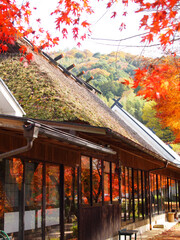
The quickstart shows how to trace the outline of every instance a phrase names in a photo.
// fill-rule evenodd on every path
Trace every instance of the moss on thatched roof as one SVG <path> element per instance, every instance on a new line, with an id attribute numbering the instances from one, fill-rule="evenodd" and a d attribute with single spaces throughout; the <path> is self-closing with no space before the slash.
<path id="1" fill-rule="evenodd" d="M 20 62 L 19 56 L 0 56 L 0 77 L 2 78 L 9 88 L 26 113 L 27 117 L 41 119 L 63 121 L 68 121 L 79 120 L 87 122 L 91 125 L 109 128 L 134 141 L 135 142 L 139 143 L 132 129 L 130 129 L 123 121 L 118 118 L 114 112 L 110 109 L 92 92 L 84 86 L 79 84 L 71 77 L 65 75 L 62 71 L 52 64 L 41 54 L 34 53 L 34 60 L 27 66 L 24 62 Z M 32 51 L 29 47 L 30 53 Z"/>

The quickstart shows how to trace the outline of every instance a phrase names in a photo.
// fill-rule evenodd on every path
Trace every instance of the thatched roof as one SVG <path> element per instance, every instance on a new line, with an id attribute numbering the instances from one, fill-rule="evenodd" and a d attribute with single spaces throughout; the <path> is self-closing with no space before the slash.
<path id="1" fill-rule="evenodd" d="M 80 84 L 72 75 L 68 75 L 59 67 L 55 63 L 50 62 L 48 58 L 44 56 L 42 52 L 38 53 L 34 52 L 32 47 L 26 40 L 21 40 L 19 44 L 24 44 L 28 46 L 28 51 L 33 53 L 34 57 L 32 62 L 27 66 L 19 61 L 19 56 L 15 55 L 1 55 L 0 60 L 0 76 L 5 82 L 25 111 L 27 115 L 27 117 L 39 119 L 61 121 L 80 121 L 85 122 L 93 126 L 98 126 L 108 128 L 128 139 L 150 150 L 153 150 L 137 133 L 122 120 L 118 118 L 116 114 L 108 107 L 105 104 L 99 97 L 84 84 Z"/>

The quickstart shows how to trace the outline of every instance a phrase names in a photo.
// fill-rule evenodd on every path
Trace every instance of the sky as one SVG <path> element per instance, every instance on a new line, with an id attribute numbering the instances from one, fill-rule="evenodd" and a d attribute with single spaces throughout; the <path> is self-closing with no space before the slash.
<path id="1" fill-rule="evenodd" d="M 114 4 L 112 8 L 108 10 L 105 3 L 109 2 L 107 0 L 101 1 L 90 0 L 90 1 L 94 8 L 95 12 L 93 15 L 89 16 L 83 15 L 83 17 L 91 23 L 91 28 L 92 34 L 87 38 L 89 39 L 83 41 L 80 48 L 77 47 L 77 42 L 74 41 L 71 34 L 68 37 L 68 39 L 61 39 L 59 46 L 54 49 L 55 50 L 73 49 L 74 47 L 80 50 L 84 50 L 87 49 L 94 53 L 98 52 L 102 53 L 107 54 L 114 51 L 122 51 L 137 55 L 151 57 L 157 57 L 161 55 L 162 51 L 156 47 L 144 47 L 145 44 L 140 43 L 142 37 L 138 37 L 128 38 L 144 33 L 144 31 L 139 29 L 139 22 L 141 18 L 141 14 L 134 13 L 136 4 L 130 3 L 128 7 L 128 13 L 126 17 L 123 17 L 122 14 L 125 11 L 123 5 L 119 2 Z M 56 4 L 56 0 L 51 0 L 51 4 L 49 0 L 31 0 L 32 5 L 36 6 L 37 8 L 36 12 L 38 17 L 42 19 L 41 24 L 51 32 L 55 36 L 60 36 L 59 32 L 55 30 L 54 23 L 54 19 L 48 14 L 55 9 Z M 120 31 L 119 29 L 121 22 L 125 22 L 126 26 L 126 30 Z M 115 18 L 111 18 L 113 10 L 121 13 Z M 110 39 L 115 41 L 105 40 L 105 39 Z"/>

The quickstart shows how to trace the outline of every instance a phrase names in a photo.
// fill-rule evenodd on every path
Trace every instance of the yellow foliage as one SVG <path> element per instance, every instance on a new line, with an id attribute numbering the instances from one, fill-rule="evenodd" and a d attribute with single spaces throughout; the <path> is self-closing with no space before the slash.
<path id="1" fill-rule="evenodd" d="M 107 77 L 111 74 L 110 73 L 103 69 L 97 68 L 96 69 L 92 69 L 91 72 L 92 76 L 93 75 L 97 74 L 102 75 L 106 77 Z"/>

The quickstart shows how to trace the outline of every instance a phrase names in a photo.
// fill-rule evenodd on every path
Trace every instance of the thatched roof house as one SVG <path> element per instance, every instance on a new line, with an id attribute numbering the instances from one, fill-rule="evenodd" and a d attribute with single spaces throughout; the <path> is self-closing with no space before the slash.
<path id="1" fill-rule="evenodd" d="M 92 126 L 96 126 L 108 128 L 117 133 L 134 144 L 135 143 L 145 150 L 155 151 L 149 144 L 121 119 L 108 107 L 105 104 L 97 95 L 96 91 L 92 88 L 88 87 L 86 82 L 72 74 L 46 54 L 42 52 L 37 53 L 33 51 L 33 47 L 26 39 L 17 42 L 15 47 L 10 48 L 12 54 L 1 55 L 0 60 L 0 67 L 1 77 L 10 89 L 27 114 L 27 117 L 46 120 L 63 121 L 84 122 Z M 19 60 L 18 44 L 25 44 L 28 48 L 28 52 L 33 52 L 33 61 L 28 66 Z"/>
<path id="2" fill-rule="evenodd" d="M 73 75 L 69 69 L 65 68 L 58 62 L 42 51 L 34 52 L 31 43 L 25 39 L 17 40 L 16 45 L 10 47 L 8 53 L 0 55 L 0 76 L 11 91 L 26 113 L 26 118 L 0 115 L 0 172 L 0 225 L 0 229 L 4 229 L 16 239 L 43 239 L 47 237 L 66 239 L 72 239 L 73 236 L 82 240 L 103 240 L 116 235 L 122 226 L 126 225 L 130 230 L 142 225 L 152 225 L 152 221 L 163 216 L 165 212 L 179 209 L 180 201 L 179 197 L 180 187 L 180 169 L 176 162 L 170 161 L 142 135 L 130 123 L 118 116 L 98 98 L 99 91 L 79 77 Z M 29 65 L 24 61 L 20 63 L 19 45 L 26 45 L 29 53 L 33 53 L 33 60 Z M 26 143 L 27 139 L 27 146 L 23 147 Z"/>

